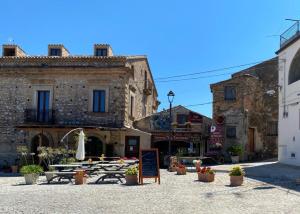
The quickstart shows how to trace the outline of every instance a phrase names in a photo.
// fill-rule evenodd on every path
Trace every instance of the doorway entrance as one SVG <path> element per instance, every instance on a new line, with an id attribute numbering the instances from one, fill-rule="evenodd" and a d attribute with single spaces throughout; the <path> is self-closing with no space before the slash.
<path id="1" fill-rule="evenodd" d="M 91 136 L 87 138 L 87 141 L 85 145 L 85 152 L 86 158 L 98 159 L 103 153 L 103 145 L 102 141 L 98 138 L 93 136 Z"/>
<path id="2" fill-rule="evenodd" d="M 140 141 L 140 137 L 138 136 L 126 136 L 125 139 L 125 157 L 130 158 L 134 157 L 137 158 L 139 157 Z"/>

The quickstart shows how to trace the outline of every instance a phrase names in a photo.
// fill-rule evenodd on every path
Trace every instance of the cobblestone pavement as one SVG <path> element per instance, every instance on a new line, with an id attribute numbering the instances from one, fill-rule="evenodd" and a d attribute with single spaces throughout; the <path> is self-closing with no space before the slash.
<path id="1" fill-rule="evenodd" d="M 186 175 L 176 175 L 165 170 L 161 170 L 161 185 L 154 183 L 154 179 L 150 179 L 146 180 L 146 184 L 142 186 L 127 186 L 120 184 L 89 184 L 85 185 L 59 184 L 43 184 L 45 177 L 41 177 L 39 185 L 24 185 L 23 177 L 0 177 L 0 213 L 110 213 L 218 213 L 296 213 L 300 213 L 300 187 L 293 180 L 264 178 L 246 178 L 243 186 L 239 187 L 229 187 L 229 178 L 226 172 L 222 172 L 222 166 L 218 166 L 215 183 L 207 183 L 197 182 L 197 173 L 189 173 Z M 90 182 L 95 181 L 96 177 L 88 181 Z M 225 165 L 225 170 L 229 167 Z"/>

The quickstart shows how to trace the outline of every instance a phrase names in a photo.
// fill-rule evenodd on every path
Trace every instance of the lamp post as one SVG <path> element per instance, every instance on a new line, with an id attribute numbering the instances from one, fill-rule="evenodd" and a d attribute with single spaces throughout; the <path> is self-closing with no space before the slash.
<path id="1" fill-rule="evenodd" d="M 168 154 L 171 155 L 171 133 L 172 135 L 171 131 L 172 127 L 171 128 L 172 122 L 172 103 L 175 95 L 173 91 L 169 91 L 168 95 L 167 93 L 169 104 L 170 104 L 169 111 L 169 119 L 170 117 L 169 121 L 170 125 L 169 123 L 169 139 L 168 150 Z"/>

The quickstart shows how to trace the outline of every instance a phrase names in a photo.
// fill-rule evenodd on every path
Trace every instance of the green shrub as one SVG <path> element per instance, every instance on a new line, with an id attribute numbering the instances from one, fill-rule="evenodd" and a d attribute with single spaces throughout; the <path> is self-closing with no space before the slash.
<path id="1" fill-rule="evenodd" d="M 232 176 L 240 176 L 245 175 L 245 173 L 243 169 L 239 166 L 235 166 L 237 167 L 233 167 L 229 172 L 229 175 Z"/>
<path id="2" fill-rule="evenodd" d="M 128 168 L 125 173 L 125 175 L 137 175 L 138 173 L 138 167 L 134 166 L 129 168 Z"/>
<path id="3" fill-rule="evenodd" d="M 39 174 L 43 172 L 43 168 L 41 166 L 37 165 L 25 165 L 27 166 L 23 166 L 20 170 L 20 171 L 22 175 L 31 174 Z"/>
<path id="4" fill-rule="evenodd" d="M 235 144 L 237 145 L 234 145 L 228 148 L 228 151 L 231 156 L 238 156 L 242 154 L 243 150 L 242 146 L 239 144 Z"/>

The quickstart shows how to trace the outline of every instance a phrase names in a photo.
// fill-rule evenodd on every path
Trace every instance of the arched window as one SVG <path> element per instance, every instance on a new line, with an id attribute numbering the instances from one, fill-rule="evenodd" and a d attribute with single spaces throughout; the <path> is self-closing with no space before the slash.
<path id="1" fill-rule="evenodd" d="M 289 84 L 291 84 L 299 80 L 300 80 L 300 49 L 299 49 L 292 61 L 289 72 Z"/>

